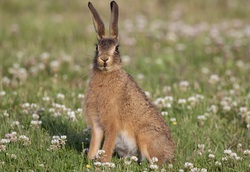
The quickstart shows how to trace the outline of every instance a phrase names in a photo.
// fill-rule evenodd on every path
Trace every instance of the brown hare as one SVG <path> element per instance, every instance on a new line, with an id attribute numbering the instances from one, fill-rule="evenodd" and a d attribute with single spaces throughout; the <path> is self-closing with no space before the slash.
<path id="1" fill-rule="evenodd" d="M 100 147 L 104 136 L 105 137 L 102 149 L 106 152 L 100 161 L 105 162 L 110 162 L 114 150 L 122 157 L 129 157 L 136 155 L 141 159 L 145 158 L 152 164 L 152 157 L 157 157 L 159 165 L 172 159 L 175 149 L 175 144 L 171 135 L 171 131 L 160 114 L 131 76 L 122 69 L 121 60 L 118 47 L 118 18 L 119 10 L 116 1 L 110 2 L 111 12 L 111 16 L 109 28 L 109 36 L 106 35 L 104 24 L 96 10 L 89 1 L 88 6 L 92 14 L 94 27 L 98 36 L 98 41 L 96 47 L 96 53 L 93 62 L 93 69 L 90 78 L 84 102 L 84 106 L 87 124 L 91 129 L 91 140 L 88 155 L 88 159 L 94 159 Z"/>

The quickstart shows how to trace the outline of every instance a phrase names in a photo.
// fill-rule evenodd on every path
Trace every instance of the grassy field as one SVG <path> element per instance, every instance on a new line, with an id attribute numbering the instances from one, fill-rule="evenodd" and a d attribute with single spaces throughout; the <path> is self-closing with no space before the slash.
<path id="1" fill-rule="evenodd" d="M 125 160 L 114 157 L 111 164 L 101 164 L 87 161 L 84 151 L 89 145 L 90 135 L 83 117 L 81 106 L 94 53 L 96 37 L 87 5 L 87 1 L 83 0 L 68 1 L 64 0 L 59 1 L 1 0 L 0 5 L 0 135 L 0 171 L 179 171 L 243 171 L 250 171 L 250 34 L 249 11 L 250 1 L 246 0 L 235 1 L 231 0 L 170 0 L 118 1 L 120 8 L 120 19 L 119 23 L 121 50 L 124 67 L 147 93 L 161 112 L 171 129 L 177 145 L 174 162 L 158 168 L 144 162 L 139 166 L 134 158 Z M 101 14 L 104 21 L 108 23 L 110 14 L 109 1 L 101 1 L 93 0 L 92 2 Z"/>

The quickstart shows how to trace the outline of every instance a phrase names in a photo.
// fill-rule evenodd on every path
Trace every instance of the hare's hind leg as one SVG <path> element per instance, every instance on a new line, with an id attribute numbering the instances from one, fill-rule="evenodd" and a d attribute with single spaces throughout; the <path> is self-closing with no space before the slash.
<path id="1" fill-rule="evenodd" d="M 97 153 L 100 148 L 103 137 L 103 131 L 101 127 L 96 123 L 94 121 L 94 123 L 91 129 L 92 131 L 91 130 L 92 136 L 91 134 L 91 139 L 88 155 L 88 159 L 94 159 L 97 154 Z"/>

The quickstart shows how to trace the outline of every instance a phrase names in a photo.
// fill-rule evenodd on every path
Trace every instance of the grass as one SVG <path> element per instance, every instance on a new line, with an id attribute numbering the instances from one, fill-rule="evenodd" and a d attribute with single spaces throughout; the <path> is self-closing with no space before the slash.
<path id="1" fill-rule="evenodd" d="M 129 72 L 143 89 L 150 93 L 150 98 L 162 112 L 167 112 L 164 117 L 171 129 L 177 145 L 174 162 L 165 166 L 166 171 L 249 171 L 250 167 L 249 149 L 250 137 L 250 91 L 250 59 L 250 26 L 247 21 L 250 14 L 248 0 L 233 1 L 219 0 L 201 1 L 195 0 L 187 1 L 151 1 L 147 0 L 130 5 L 135 1 L 118 1 L 120 8 L 120 27 L 121 51 L 125 70 Z M 125 161 L 114 156 L 113 161 L 115 168 L 94 165 L 94 163 L 87 160 L 83 150 L 89 146 L 90 136 L 81 111 L 82 100 L 94 52 L 95 35 L 90 14 L 87 8 L 87 1 L 46 1 L 11 0 L 0 2 L 0 110 L 1 129 L 0 134 L 0 171 L 99 171 L 153 171 L 145 161 L 140 165 L 134 162 Z M 109 5 L 107 1 L 93 2 L 107 24 L 109 17 Z M 65 134 L 67 138 L 65 145 L 62 138 Z"/>

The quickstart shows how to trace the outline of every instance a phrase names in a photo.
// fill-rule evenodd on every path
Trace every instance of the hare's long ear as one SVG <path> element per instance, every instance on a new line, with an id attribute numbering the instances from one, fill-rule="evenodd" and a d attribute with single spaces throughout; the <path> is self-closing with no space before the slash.
<path id="1" fill-rule="evenodd" d="M 93 6 L 91 2 L 90 3 L 89 1 L 88 6 L 92 14 L 92 16 L 94 27 L 98 35 L 98 39 L 103 39 L 101 38 L 105 37 L 105 28 L 104 24 L 95 8 Z"/>
<path id="2" fill-rule="evenodd" d="M 110 4 L 111 10 L 111 16 L 109 29 L 110 33 L 110 36 L 113 38 L 118 39 L 118 21 L 119 9 L 117 3 L 114 1 L 113 0 Z"/>

